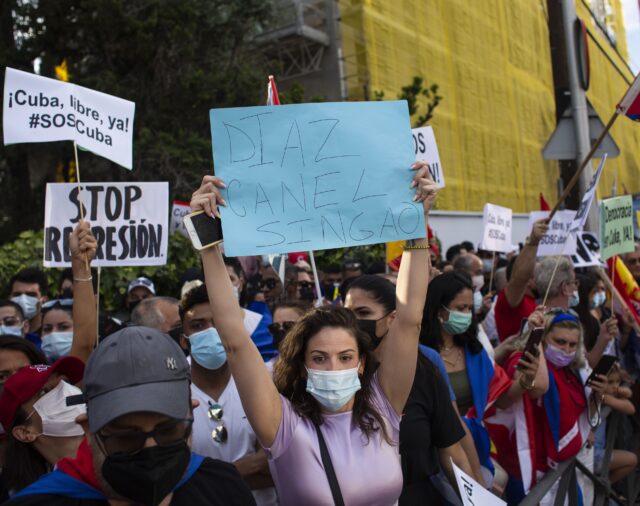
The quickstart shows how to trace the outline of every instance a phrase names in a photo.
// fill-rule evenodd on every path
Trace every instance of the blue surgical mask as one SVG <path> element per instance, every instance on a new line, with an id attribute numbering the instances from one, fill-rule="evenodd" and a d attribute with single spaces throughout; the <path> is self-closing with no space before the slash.
<path id="1" fill-rule="evenodd" d="M 11 298 L 11 301 L 17 304 L 22 308 L 23 314 L 25 319 L 29 320 L 36 316 L 38 312 L 39 299 L 35 297 L 24 294 Z"/>
<path id="2" fill-rule="evenodd" d="M 606 301 L 607 295 L 606 297 L 606 292 L 602 291 L 599 291 L 594 294 L 593 300 L 591 302 L 590 307 L 591 309 L 595 309 L 603 305 Z"/>
<path id="3" fill-rule="evenodd" d="M 16 326 L 6 326 L 2 325 L 1 327 L 0 325 L 0 335 L 9 335 L 18 337 L 22 337 L 22 325 Z"/>
<path id="4" fill-rule="evenodd" d="M 467 331 L 471 324 L 472 320 L 472 312 L 467 312 L 453 311 L 445 307 L 444 309 L 448 311 L 449 317 L 447 321 L 442 322 L 442 326 L 445 332 L 451 335 L 457 335 L 462 334 Z"/>
<path id="5" fill-rule="evenodd" d="M 361 384 L 358 373 L 358 367 L 350 369 L 335 371 L 323 371 L 306 368 L 308 375 L 306 389 L 323 407 L 332 412 L 336 412 L 342 408 L 355 394 L 361 388 Z"/>
<path id="6" fill-rule="evenodd" d="M 211 327 L 202 331 L 195 333 L 188 337 L 191 345 L 190 353 L 193 359 L 201 366 L 210 370 L 216 370 L 223 366 L 227 359 L 226 352 L 216 329 Z"/>
<path id="7" fill-rule="evenodd" d="M 483 272 L 485 273 L 489 273 L 492 271 L 493 265 L 493 259 L 489 259 L 491 258 L 487 259 L 483 259 L 482 261 L 483 265 Z"/>
<path id="8" fill-rule="evenodd" d="M 53 332 L 42 337 L 42 349 L 49 362 L 53 362 L 59 358 L 68 355 L 71 349 L 73 337 L 73 331 L 69 331 L 67 332 Z"/>
<path id="9" fill-rule="evenodd" d="M 578 305 L 580 301 L 579 292 L 576 290 L 569 296 L 568 305 L 571 308 L 578 306 Z"/>

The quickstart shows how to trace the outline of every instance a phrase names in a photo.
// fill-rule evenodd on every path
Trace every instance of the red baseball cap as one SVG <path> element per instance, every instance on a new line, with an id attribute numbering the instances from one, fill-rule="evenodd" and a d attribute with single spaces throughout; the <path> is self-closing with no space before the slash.
<path id="1" fill-rule="evenodd" d="M 289 253 L 288 255 L 288 259 L 290 263 L 294 265 L 298 262 L 300 261 L 309 262 L 309 257 L 308 253 L 302 252 L 297 252 L 293 253 Z"/>
<path id="2" fill-rule="evenodd" d="M 11 427 L 18 408 L 41 390 L 54 372 L 67 377 L 73 385 L 83 380 L 84 364 L 78 357 L 67 356 L 59 359 L 50 366 L 42 364 L 26 366 L 16 372 L 6 380 L 0 399 L 0 423 L 7 433 Z"/>

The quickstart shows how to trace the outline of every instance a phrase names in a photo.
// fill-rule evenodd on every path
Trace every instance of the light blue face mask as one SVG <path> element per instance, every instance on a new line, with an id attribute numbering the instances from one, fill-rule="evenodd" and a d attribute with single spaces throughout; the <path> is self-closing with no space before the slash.
<path id="1" fill-rule="evenodd" d="M 35 297 L 24 294 L 12 298 L 11 301 L 19 305 L 22 309 L 25 320 L 29 320 L 36 316 L 38 312 L 38 308 L 39 300 Z"/>
<path id="2" fill-rule="evenodd" d="M 1 327 L 0 325 L 0 335 L 9 335 L 18 337 L 22 337 L 22 325 L 16 326 L 6 326 L 2 325 Z"/>
<path id="3" fill-rule="evenodd" d="M 452 336 L 462 334 L 467 331 L 471 324 L 472 320 L 472 312 L 467 312 L 454 311 L 444 307 L 445 310 L 449 312 L 449 317 L 447 321 L 442 322 L 443 330 Z"/>
<path id="4" fill-rule="evenodd" d="M 53 332 L 42 337 L 42 345 L 41 347 L 43 352 L 49 361 L 52 362 L 63 356 L 68 355 L 71 349 L 73 337 L 73 331 L 69 331 L 67 332 Z"/>
<path id="5" fill-rule="evenodd" d="M 479 313 L 481 308 L 482 308 L 483 298 L 483 297 L 481 293 L 482 292 L 476 291 L 473 293 L 474 313 Z"/>
<path id="6" fill-rule="evenodd" d="M 591 309 L 595 309 L 601 306 L 605 303 L 607 298 L 606 294 L 607 293 L 603 291 L 599 291 L 594 294 L 593 300 L 591 302 L 590 307 Z"/>
<path id="7" fill-rule="evenodd" d="M 580 301 L 579 293 L 576 289 L 569 297 L 568 302 L 568 306 L 571 308 L 578 306 L 578 305 Z"/>
<path id="8" fill-rule="evenodd" d="M 191 345 L 191 356 L 199 365 L 207 369 L 213 370 L 218 369 L 226 362 L 227 356 L 219 335 L 215 328 L 211 327 L 202 331 L 195 333 L 188 337 Z"/>
<path id="9" fill-rule="evenodd" d="M 306 389 L 323 407 L 332 412 L 336 412 L 342 408 L 355 394 L 361 388 L 361 384 L 358 373 L 358 368 L 335 371 L 323 371 L 306 368 L 308 375 Z"/>

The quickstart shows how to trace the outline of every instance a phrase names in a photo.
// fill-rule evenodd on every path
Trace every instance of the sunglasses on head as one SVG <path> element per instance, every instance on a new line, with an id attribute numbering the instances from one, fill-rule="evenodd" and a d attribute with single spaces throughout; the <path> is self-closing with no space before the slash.
<path id="1" fill-rule="evenodd" d="M 268 326 L 268 330 L 271 335 L 274 336 L 278 334 L 283 332 L 285 333 L 289 331 L 296 323 L 292 321 L 286 321 L 281 324 L 279 323 L 273 323 Z"/>
<path id="2" fill-rule="evenodd" d="M 42 309 L 44 310 L 52 308 L 56 306 L 69 307 L 73 306 L 73 299 L 67 298 L 65 299 L 53 299 L 42 304 Z"/>

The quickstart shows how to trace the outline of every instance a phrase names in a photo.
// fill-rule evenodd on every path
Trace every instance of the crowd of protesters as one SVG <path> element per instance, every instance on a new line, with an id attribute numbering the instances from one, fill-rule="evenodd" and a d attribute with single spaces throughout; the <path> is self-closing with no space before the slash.
<path id="1" fill-rule="evenodd" d="M 303 505 L 416 505 L 460 504 L 452 463 L 504 500 L 515 505 L 559 462 L 576 457 L 594 473 L 606 471 L 613 486 L 635 470 L 636 407 L 640 401 L 635 383 L 640 374 L 640 330 L 629 308 L 615 308 L 599 269 L 575 269 L 569 257 L 538 257 L 536 250 L 549 225 L 541 219 L 518 252 L 505 256 L 479 250 L 464 238 L 443 255 L 428 225 L 423 238 L 407 242 L 397 272 L 345 258 L 341 265 L 321 265 L 317 281 L 306 254 L 289 255 L 282 279 L 266 257 L 226 258 L 218 246 L 201 251 L 201 268 L 187 270 L 173 293 L 157 293 L 153 280 L 141 276 L 130 281 L 121 310 L 99 321 L 91 265 L 97 247 L 88 223 L 80 221 L 69 239 L 73 266 L 52 290 L 43 271 L 25 268 L 11 279 L 0 308 L 0 500 L 9 504 L 86 505 Z M 206 175 L 190 206 L 211 215 L 220 201 L 221 179 Z M 413 165 L 417 202 L 423 205 L 426 224 L 437 191 L 424 163 Z M 614 449 L 605 467 L 604 448 L 612 416 L 619 416 L 627 444 Z M 640 282 L 640 247 L 622 258 L 636 281 Z M 584 505 L 593 503 L 593 484 L 579 473 L 578 480 Z M 607 373 L 590 376 L 603 357 L 616 357 Z M 557 483 L 540 503 L 554 504 Z M 531 345 L 530 336 L 538 331 L 542 340 Z"/>

